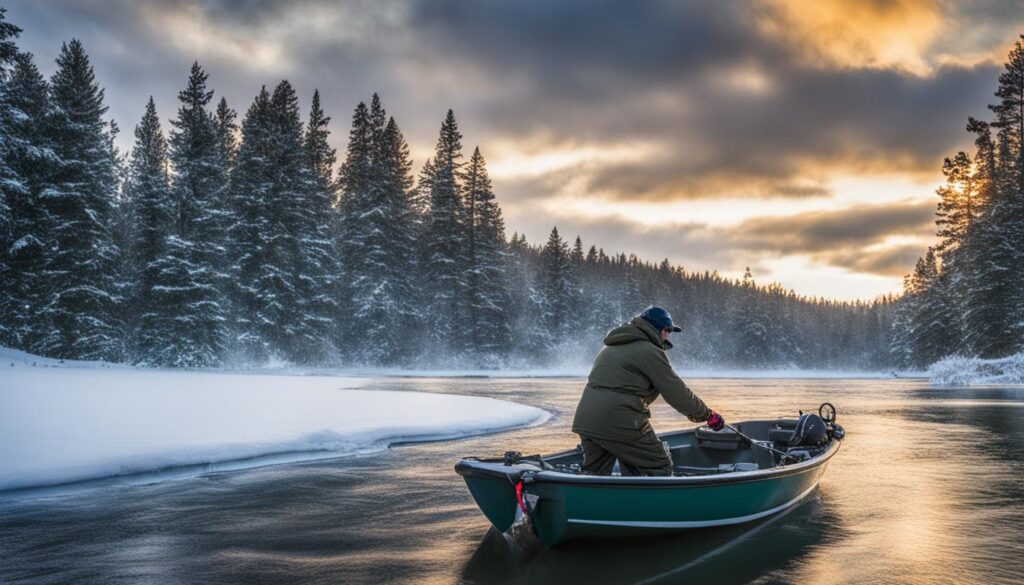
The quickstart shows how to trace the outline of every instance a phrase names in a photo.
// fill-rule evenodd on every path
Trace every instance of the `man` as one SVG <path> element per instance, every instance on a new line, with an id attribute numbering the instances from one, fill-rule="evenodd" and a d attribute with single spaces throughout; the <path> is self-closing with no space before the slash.
<path id="1" fill-rule="evenodd" d="M 649 405 L 661 395 L 674 408 L 694 422 L 705 422 L 715 431 L 721 430 L 725 423 L 722 417 L 708 408 L 702 400 L 693 394 L 672 368 L 664 352 L 672 346 L 668 341 L 669 332 L 681 332 L 664 308 L 651 306 L 629 322 L 610 331 L 605 338 L 603 347 L 596 359 L 576 411 L 572 430 L 580 435 L 584 456 L 584 472 L 597 475 L 610 475 L 617 458 L 622 475 L 672 475 L 672 463 L 650 424 Z"/>

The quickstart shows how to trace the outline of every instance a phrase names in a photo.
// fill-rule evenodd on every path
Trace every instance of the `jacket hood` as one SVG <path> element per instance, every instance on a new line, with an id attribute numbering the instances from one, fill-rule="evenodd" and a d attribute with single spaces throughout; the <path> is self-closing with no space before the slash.
<path id="1" fill-rule="evenodd" d="M 636 316 L 628 322 L 617 327 L 609 331 L 604 339 L 604 344 L 610 346 L 622 345 L 632 343 L 638 341 L 647 341 L 652 343 L 662 349 L 669 349 L 673 345 L 667 341 L 661 342 L 659 334 L 652 325 L 640 316 Z"/>

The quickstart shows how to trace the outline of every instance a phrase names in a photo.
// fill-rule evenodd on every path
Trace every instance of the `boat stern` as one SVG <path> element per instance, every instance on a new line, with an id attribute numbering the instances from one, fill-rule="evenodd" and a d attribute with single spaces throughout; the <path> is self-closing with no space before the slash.
<path id="1" fill-rule="evenodd" d="M 455 466 L 455 470 L 464 480 L 477 505 L 486 517 L 499 532 L 506 532 L 516 520 L 517 503 L 516 486 L 525 470 L 514 466 L 507 466 L 500 463 L 492 463 L 470 459 L 462 459 Z"/>

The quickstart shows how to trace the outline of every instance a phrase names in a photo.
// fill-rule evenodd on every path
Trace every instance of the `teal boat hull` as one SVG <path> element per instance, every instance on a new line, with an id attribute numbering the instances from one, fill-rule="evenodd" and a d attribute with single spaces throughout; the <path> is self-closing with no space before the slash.
<path id="1" fill-rule="evenodd" d="M 527 463 L 508 465 L 498 461 L 463 459 L 456 466 L 480 509 L 496 529 L 505 533 L 518 519 L 528 516 L 531 530 L 544 545 L 553 546 L 580 538 L 642 536 L 750 522 L 782 511 L 797 503 L 816 488 L 831 458 L 839 449 L 840 441 L 832 440 L 828 446 L 806 461 L 777 466 L 768 453 L 755 446 L 729 451 L 701 448 L 694 437 L 694 429 L 661 435 L 672 446 L 673 460 L 714 465 L 761 462 L 764 469 L 674 477 L 593 476 L 555 471 Z M 556 464 L 581 460 L 579 450 L 546 456 L 545 461 Z M 752 421 L 739 425 L 756 438 L 758 429 L 767 432 L 768 425 L 780 421 Z M 520 485 L 522 503 L 515 492 Z"/>

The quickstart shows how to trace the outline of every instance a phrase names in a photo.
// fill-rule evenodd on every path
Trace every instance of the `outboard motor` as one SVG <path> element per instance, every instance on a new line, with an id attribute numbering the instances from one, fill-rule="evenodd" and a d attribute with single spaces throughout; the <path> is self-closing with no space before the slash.
<path id="1" fill-rule="evenodd" d="M 828 442 L 829 438 L 829 430 L 824 420 L 818 415 L 809 413 L 801 416 L 794 431 L 793 438 L 788 445 L 791 447 L 815 447 L 820 446 Z"/>
<path id="2" fill-rule="evenodd" d="M 787 453 L 798 460 L 806 460 L 818 455 L 826 449 L 830 438 L 828 426 L 821 417 L 815 414 L 801 414 L 787 449 Z"/>

